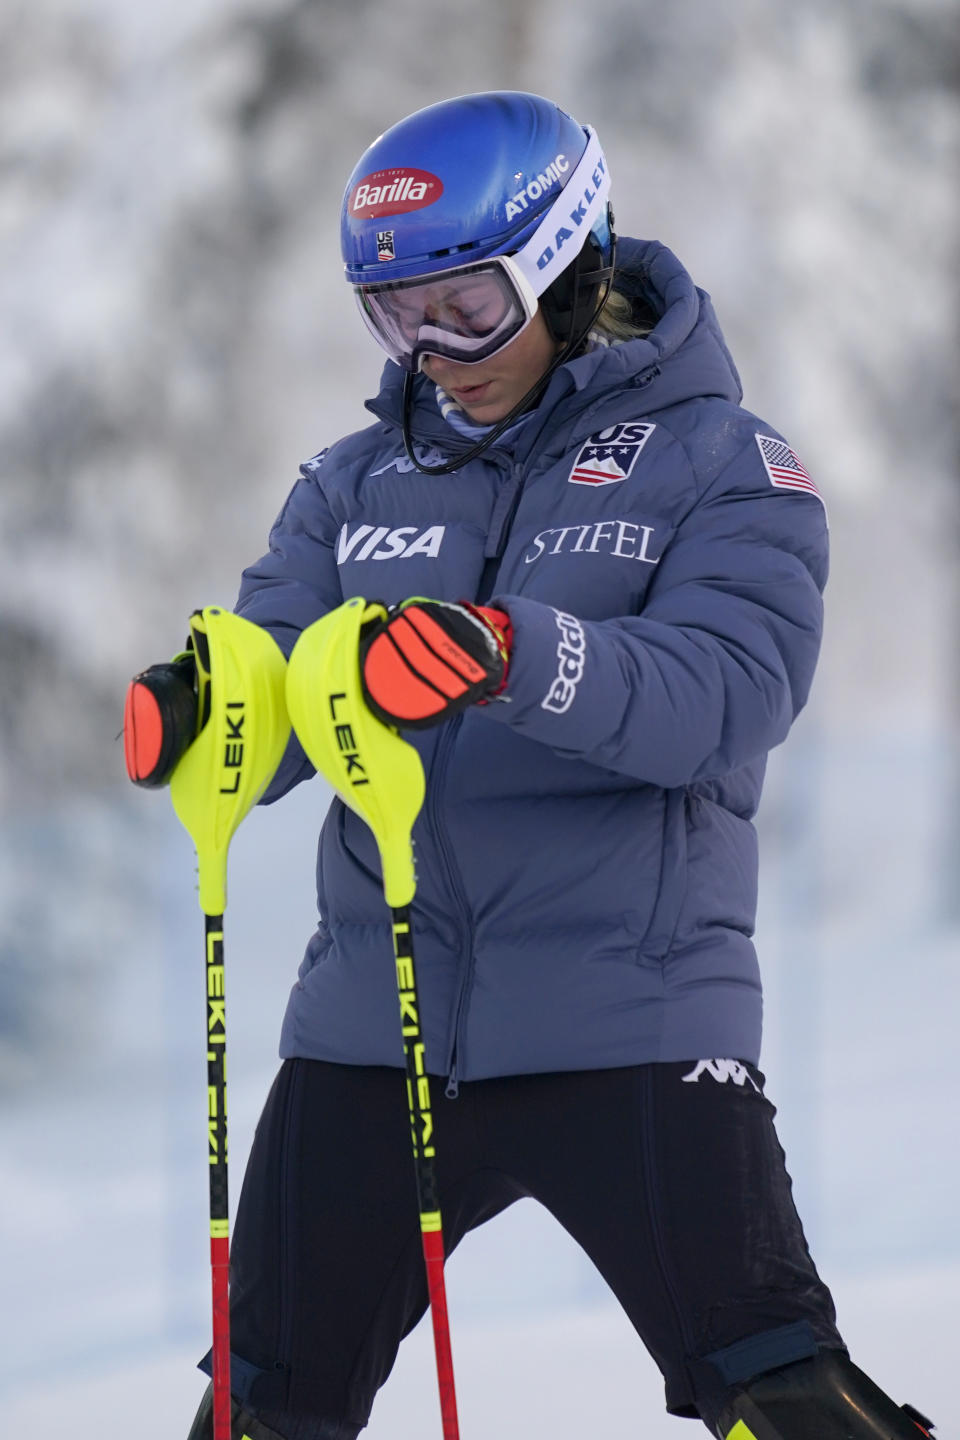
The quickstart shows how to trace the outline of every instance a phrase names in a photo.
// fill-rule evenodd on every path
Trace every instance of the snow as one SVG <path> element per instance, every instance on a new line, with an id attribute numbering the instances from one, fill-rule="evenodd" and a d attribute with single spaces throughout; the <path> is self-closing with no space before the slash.
<path id="1" fill-rule="evenodd" d="M 209 1341 L 204 1051 L 195 1041 L 203 1019 L 201 914 L 192 893 L 193 855 L 163 796 L 153 796 L 156 892 L 141 944 L 99 997 L 100 1044 L 61 1076 L 38 1077 L 29 1095 L 0 1115 L 4 1176 L 0 1213 L 0 1257 L 8 1294 L 1 1350 L 8 1425 L 30 1439 L 129 1440 L 134 1414 L 138 1440 L 185 1435 L 204 1383 L 194 1368 Z M 790 935 L 792 889 L 774 864 L 767 892 L 768 1051 L 764 1061 L 808 1234 L 855 1359 L 895 1396 L 935 1416 L 945 1436 L 960 1420 L 951 1364 L 956 1289 L 960 1274 L 955 1229 L 957 1082 L 950 1063 L 955 1008 L 940 1002 L 955 986 L 956 938 L 938 931 L 913 952 L 915 992 L 892 1006 L 889 993 L 903 960 L 897 944 L 898 907 L 889 896 L 874 896 L 890 927 L 890 954 L 863 948 L 841 923 L 819 930 L 817 964 L 796 954 L 815 932 Z M 448 1287 L 463 1433 L 579 1440 L 586 1432 L 670 1438 L 680 1427 L 664 1413 L 660 1376 L 586 1259 L 548 1215 L 523 1201 L 466 1240 L 448 1265 Z M 295 956 L 311 928 L 312 836 L 328 794 L 318 780 L 244 821 L 231 846 L 225 934 L 232 1196 L 234 1205 L 253 1129 L 276 1063 L 275 1044 Z M 430 1331 L 423 1325 L 405 1345 L 368 1430 L 371 1440 L 403 1440 L 439 1432 Z M 799 1044 L 812 1023 L 818 1046 L 811 1053 Z M 770 779 L 774 795 L 787 781 L 775 764 Z"/>
<path id="2" fill-rule="evenodd" d="M 555 1440 L 582 1440 L 586 1436 L 643 1435 L 648 1440 L 666 1440 L 705 1432 L 666 1415 L 659 1375 L 620 1312 L 608 1304 L 548 1306 L 538 1314 L 514 1313 L 508 1299 L 496 1317 L 461 1316 L 459 1294 L 472 1277 L 454 1256 L 448 1268 L 451 1328 L 461 1433 L 465 1440 L 487 1436 L 508 1440 L 543 1436 Z M 949 1437 L 959 1420 L 953 1374 L 955 1301 L 960 1265 L 842 1278 L 833 1285 L 843 1325 L 857 1362 L 875 1377 L 886 1378 L 898 1401 L 909 1399 L 938 1423 L 938 1434 Z M 4 1407 L 8 1433 L 36 1440 L 60 1440 L 67 1434 L 86 1440 L 165 1440 L 186 1434 L 206 1381 L 193 1370 L 201 1342 L 160 1348 L 159 1353 L 120 1355 L 94 1375 L 51 1376 L 47 1383 L 13 1389 Z M 431 1334 L 427 1318 L 407 1340 L 365 1433 L 369 1440 L 418 1440 L 441 1435 Z M 509 1213 L 476 1237 L 476 1249 L 501 1277 L 529 1234 L 512 1232 Z"/>

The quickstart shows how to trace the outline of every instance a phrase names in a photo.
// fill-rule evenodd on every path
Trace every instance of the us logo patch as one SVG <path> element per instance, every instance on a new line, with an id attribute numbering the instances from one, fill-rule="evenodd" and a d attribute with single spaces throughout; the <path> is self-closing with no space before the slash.
<path id="1" fill-rule="evenodd" d="M 577 455 L 568 478 L 570 483 L 598 486 L 608 485 L 621 482 L 629 476 L 645 444 L 656 427 L 652 422 L 630 422 L 609 427 L 590 438 Z"/>
<path id="2" fill-rule="evenodd" d="M 377 245 L 378 261 L 391 261 L 395 259 L 395 232 L 391 230 L 377 231 Z"/>

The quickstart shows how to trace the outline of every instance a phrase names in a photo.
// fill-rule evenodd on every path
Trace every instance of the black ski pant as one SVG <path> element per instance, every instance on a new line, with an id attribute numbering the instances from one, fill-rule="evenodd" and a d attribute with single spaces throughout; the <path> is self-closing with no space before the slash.
<path id="1" fill-rule="evenodd" d="M 437 1169 L 447 1254 L 472 1230 L 523 1196 L 540 1201 L 588 1254 L 614 1293 L 664 1376 L 668 1411 L 712 1422 L 738 1382 L 823 1349 L 843 1349 L 829 1292 L 817 1276 L 793 1202 L 790 1182 L 759 1071 L 732 1061 L 689 1062 L 503 1078 L 461 1084 L 457 1098 L 445 1098 L 442 1080 L 433 1082 Z M 239 1203 L 231 1264 L 232 1391 L 248 1410 L 288 1440 L 355 1440 L 406 1336 L 427 1308 L 404 1073 L 400 1070 L 345 1066 L 299 1059 L 284 1062 L 267 1100 L 254 1141 Z"/>

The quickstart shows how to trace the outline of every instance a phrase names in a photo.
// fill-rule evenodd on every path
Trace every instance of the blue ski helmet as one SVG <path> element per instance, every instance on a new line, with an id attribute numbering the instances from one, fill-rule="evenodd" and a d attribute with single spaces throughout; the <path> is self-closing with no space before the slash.
<path id="1" fill-rule="evenodd" d="M 551 300 L 567 301 L 563 330 L 575 322 L 569 310 L 570 271 L 585 271 L 575 289 L 577 311 L 582 312 L 603 279 L 609 280 L 613 248 L 607 166 L 596 136 L 551 101 L 530 93 L 503 91 L 462 96 L 425 107 L 388 129 L 364 152 L 347 183 L 341 211 L 341 243 L 347 281 L 355 287 L 388 284 L 464 266 L 498 255 L 513 255 L 551 324 Z"/>

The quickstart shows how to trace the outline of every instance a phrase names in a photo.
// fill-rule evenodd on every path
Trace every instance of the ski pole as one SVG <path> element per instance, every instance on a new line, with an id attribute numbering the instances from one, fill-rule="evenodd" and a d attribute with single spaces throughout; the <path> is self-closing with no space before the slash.
<path id="1" fill-rule="evenodd" d="M 410 911 L 416 888 L 411 831 L 426 794 L 423 770 L 416 750 L 369 711 L 363 699 L 359 667 L 359 634 L 365 620 L 387 616 L 385 606 L 355 597 L 303 631 L 291 655 L 287 671 L 286 699 L 291 722 L 310 760 L 346 804 L 370 826 L 379 848 L 385 900 L 390 909 L 422 1244 L 434 1338 L 443 1440 L 458 1440 L 459 1432 L 444 1275 L 444 1245 L 436 1174 L 433 1117 L 421 1027 Z"/>
<path id="2" fill-rule="evenodd" d="M 226 1073 L 226 1026 L 223 933 L 228 845 L 238 825 L 262 794 L 281 759 L 290 730 L 284 699 L 285 659 L 267 631 L 219 607 L 207 607 L 192 614 L 190 624 L 198 681 L 198 734 L 177 765 L 170 780 L 171 798 L 177 815 L 193 839 L 197 855 L 200 907 L 205 917 L 205 949 L 211 1289 L 212 1298 L 213 1440 L 231 1440 L 231 1416 L 229 1289 L 229 1214 Z"/>

